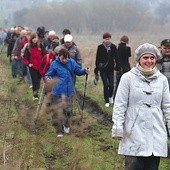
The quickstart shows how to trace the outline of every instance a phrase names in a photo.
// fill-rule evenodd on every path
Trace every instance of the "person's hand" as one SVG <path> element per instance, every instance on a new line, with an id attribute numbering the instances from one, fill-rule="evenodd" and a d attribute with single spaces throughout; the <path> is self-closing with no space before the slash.
<path id="1" fill-rule="evenodd" d="M 89 67 L 85 68 L 86 75 L 87 74 L 91 73 L 90 72 L 90 68 Z"/>
<path id="2" fill-rule="evenodd" d="M 44 88 L 47 93 L 50 92 L 51 92 L 52 88 L 56 85 L 57 81 L 55 78 L 53 78 L 49 77 L 45 82 L 45 84 Z"/>
<path id="3" fill-rule="evenodd" d="M 32 64 L 27 65 L 30 67 L 31 67 L 34 65 Z"/>
<path id="4" fill-rule="evenodd" d="M 14 59 L 18 59 L 18 56 L 14 56 Z"/>
<path id="5" fill-rule="evenodd" d="M 13 56 L 11 56 L 11 60 L 14 60 L 16 58 Z"/>

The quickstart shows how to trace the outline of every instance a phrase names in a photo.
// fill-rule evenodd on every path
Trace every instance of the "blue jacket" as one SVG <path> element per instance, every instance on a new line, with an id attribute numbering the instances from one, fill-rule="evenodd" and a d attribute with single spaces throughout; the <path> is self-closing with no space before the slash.
<path id="1" fill-rule="evenodd" d="M 64 64 L 61 62 L 59 57 L 56 57 L 56 61 L 55 59 L 51 64 L 49 69 L 46 73 L 45 75 L 45 79 L 46 81 L 49 77 L 56 78 L 57 82 L 53 88 L 51 93 L 55 96 L 60 96 L 64 95 L 68 97 L 74 96 L 74 87 L 73 78 L 72 78 L 74 74 L 79 76 L 84 75 L 86 74 L 85 69 L 81 69 L 81 68 L 72 58 L 68 59 L 66 64 Z"/>

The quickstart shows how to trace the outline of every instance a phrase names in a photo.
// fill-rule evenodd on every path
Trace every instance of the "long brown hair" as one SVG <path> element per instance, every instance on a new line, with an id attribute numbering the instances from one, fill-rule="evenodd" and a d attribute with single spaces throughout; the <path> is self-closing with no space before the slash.
<path id="1" fill-rule="evenodd" d="M 28 49 L 30 53 L 32 49 L 34 47 L 36 47 L 40 49 L 40 42 L 37 35 L 36 33 L 31 33 L 29 38 L 28 45 Z M 38 39 L 38 40 L 36 44 L 35 45 L 32 41 L 32 39 L 36 38 Z"/>

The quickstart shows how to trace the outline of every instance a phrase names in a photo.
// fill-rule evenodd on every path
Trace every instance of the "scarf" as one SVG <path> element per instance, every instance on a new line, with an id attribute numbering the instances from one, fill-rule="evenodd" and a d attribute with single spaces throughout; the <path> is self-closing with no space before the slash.
<path id="1" fill-rule="evenodd" d="M 140 72 L 140 73 L 146 77 L 149 77 L 153 75 L 157 70 L 157 68 L 155 67 L 149 70 L 145 69 L 138 64 L 140 63 L 137 63 L 136 67 Z"/>
<path id="2" fill-rule="evenodd" d="M 104 46 L 107 51 L 108 54 L 109 50 L 111 50 L 111 43 L 107 44 L 103 43 Z"/>

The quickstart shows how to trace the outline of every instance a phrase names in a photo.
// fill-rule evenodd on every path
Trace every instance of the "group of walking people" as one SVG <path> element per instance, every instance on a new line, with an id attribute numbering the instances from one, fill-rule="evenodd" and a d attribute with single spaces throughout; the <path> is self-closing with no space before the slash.
<path id="1" fill-rule="evenodd" d="M 94 73 L 96 81 L 98 80 L 100 75 L 103 85 L 103 90 L 105 107 L 109 107 L 113 103 L 113 110 L 112 121 L 113 119 L 112 134 L 113 138 L 120 141 L 118 153 L 125 156 L 125 170 L 158 170 L 160 161 L 160 157 L 167 157 L 167 144 L 168 136 L 167 129 L 170 133 L 170 95 L 169 91 L 170 75 L 170 39 L 163 40 L 159 48 L 154 45 L 149 43 L 145 43 L 139 46 L 135 51 L 136 64 L 132 69 L 129 62 L 129 57 L 131 57 L 131 48 L 128 46 L 129 38 L 125 35 L 121 37 L 118 46 L 112 43 L 111 34 L 107 32 L 103 34 L 103 42 L 97 47 Z M 89 73 L 89 69 L 82 69 L 82 60 L 79 49 L 73 40 L 70 30 L 66 29 L 63 30 L 63 37 L 60 41 L 54 30 L 46 32 L 44 27 L 39 27 L 36 32 L 31 32 L 22 28 L 18 37 L 13 32 L 13 38 L 8 46 L 8 55 L 12 64 L 12 75 L 15 79 L 16 73 L 14 60 L 20 65 L 20 68 L 26 67 L 27 74 L 30 73 L 31 82 L 33 93 L 33 100 L 39 100 L 39 94 L 40 84 L 42 76 L 45 83 L 45 93 L 50 94 L 49 100 L 47 104 L 47 108 L 53 108 L 52 120 L 58 137 L 62 137 L 66 133 L 70 133 L 70 125 L 69 120 L 72 113 L 72 101 L 75 91 L 76 75 L 81 76 Z M 23 80 L 24 73 L 21 68 L 19 83 Z M 116 74 L 116 83 L 114 86 L 114 78 Z M 54 110 L 54 106 L 59 106 Z M 52 84 L 49 89 L 49 84 Z"/>
<path id="2" fill-rule="evenodd" d="M 12 68 L 12 77 L 15 78 L 19 76 L 18 83 L 22 83 L 25 77 L 24 67 L 28 68 L 26 74 L 30 73 L 29 74 L 31 79 L 31 86 L 33 93 L 33 101 L 39 100 L 41 81 L 43 79 L 45 86 L 44 93 L 49 97 L 46 106 L 46 111 L 49 112 L 54 105 L 63 105 L 59 110 L 59 107 L 52 112 L 52 121 L 53 125 L 56 129 L 57 135 L 58 137 L 62 137 L 65 133 L 69 133 L 70 129 L 69 120 L 72 113 L 72 102 L 75 90 L 76 75 L 81 76 L 89 73 L 89 70 L 82 68 L 82 59 L 79 50 L 77 46 L 73 41 L 73 37 L 69 29 L 63 29 L 63 37 L 60 41 L 54 30 L 49 31 L 45 31 L 45 27 L 38 27 L 36 31 L 31 30 L 27 31 L 26 28 L 20 26 L 10 30 L 10 36 L 7 37 L 8 43 L 8 51 L 7 55 L 10 59 L 11 64 Z M 52 87 L 48 88 L 50 83 Z M 62 104 L 65 103 L 65 105 Z"/>
<path id="3" fill-rule="evenodd" d="M 98 81 L 99 77 L 99 71 L 102 81 L 103 85 L 104 99 L 105 103 L 105 107 L 109 107 L 111 103 L 112 104 L 113 104 L 118 85 L 122 74 L 130 70 L 129 56 L 130 58 L 131 56 L 131 49 L 129 45 L 128 47 L 129 40 L 128 36 L 124 35 L 120 38 L 120 42 L 117 47 L 116 45 L 112 43 L 111 38 L 111 34 L 109 33 L 104 33 L 103 35 L 103 39 L 102 44 L 100 44 L 97 48 L 95 66 L 94 72 L 95 76 L 95 82 Z M 116 71 L 116 83 L 114 88 L 115 76 L 114 71 Z"/>

